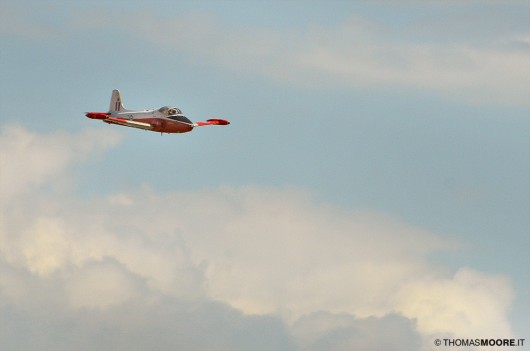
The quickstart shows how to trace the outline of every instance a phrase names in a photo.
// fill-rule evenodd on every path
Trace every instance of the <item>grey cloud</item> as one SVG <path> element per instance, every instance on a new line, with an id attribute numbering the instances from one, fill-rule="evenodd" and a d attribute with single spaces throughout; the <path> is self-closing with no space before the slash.
<path id="1" fill-rule="evenodd" d="M 380 317 L 356 318 L 352 315 L 340 314 L 334 314 L 327 312 L 316 312 L 300 318 L 292 327 L 293 331 L 301 345 L 301 349 L 305 351 L 325 351 L 329 350 L 340 351 L 360 350 L 367 351 L 380 351 L 395 350 L 412 351 L 420 349 L 422 341 L 420 336 L 415 329 L 415 322 L 397 314 L 391 314 Z"/>
<path id="2" fill-rule="evenodd" d="M 91 350 L 119 351 L 150 350 L 166 351 L 173 350 L 224 350 L 228 351 L 249 350 L 295 350 L 296 346 L 280 319 L 270 316 L 248 316 L 219 302 L 205 301 L 192 304 L 188 302 L 169 298 L 152 303 L 130 303 L 103 310 L 80 309 L 74 310 L 52 307 L 45 304 L 29 310 L 17 308 L 12 305 L 0 305 L 0 345 L 2 349 L 14 351 L 22 350 L 29 351 L 35 350 L 44 351 Z"/>
<path id="3" fill-rule="evenodd" d="M 194 299 L 181 299 L 150 290 L 145 280 L 131 272 L 116 260 L 108 258 L 101 261 L 91 261 L 78 268 L 72 267 L 56 273 L 41 276 L 0 260 L 0 349 L 13 351 L 22 350 L 28 351 L 97 350 L 122 351 L 129 350 L 234 350 L 296 350 L 296 346 L 288 330 L 278 317 L 266 315 L 249 316 L 221 302 L 199 296 Z"/>
<path id="4" fill-rule="evenodd" d="M 198 298 L 193 301 L 180 299 L 147 291 L 140 278 L 126 274 L 135 286 L 136 295 L 113 305 L 79 306 L 68 303 L 66 299 L 73 295 L 68 287 L 87 273 L 103 279 L 113 270 L 124 271 L 117 262 L 110 260 L 88 264 L 66 279 L 60 275 L 41 277 L 1 262 L 0 267 L 4 285 L 0 287 L 0 345 L 3 349 L 32 351 L 95 350 L 123 351 L 128 350 L 173 350 L 177 349 L 194 350 L 299 350 L 303 351 L 330 350 L 418 350 L 419 335 L 414 329 L 413 321 L 398 315 L 358 319 L 351 315 L 318 312 L 303 316 L 289 327 L 279 317 L 271 315 L 246 315 L 224 303 L 206 298 Z M 83 285 L 87 294 L 91 294 L 96 299 L 100 297 L 102 287 L 112 286 L 117 282 L 103 281 Z M 17 285 L 24 290 L 23 296 L 9 296 L 5 294 L 5 284 L 8 276 L 15 276 L 18 281 L 10 280 L 10 285 Z M 118 279 L 117 289 L 128 290 L 122 279 Z"/>

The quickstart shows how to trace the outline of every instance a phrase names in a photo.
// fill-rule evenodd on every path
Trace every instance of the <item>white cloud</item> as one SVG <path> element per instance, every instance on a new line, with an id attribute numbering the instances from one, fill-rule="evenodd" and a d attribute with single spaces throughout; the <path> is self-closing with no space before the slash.
<path id="1" fill-rule="evenodd" d="M 59 177 L 75 162 L 84 160 L 93 154 L 97 154 L 119 142 L 120 138 L 119 134 L 111 130 L 87 130 L 77 135 L 73 135 L 60 132 L 47 135 L 43 135 L 29 131 L 21 127 L 11 125 L 3 128 L 0 135 L 0 192 L 2 196 L 2 201 L 6 203 L 15 195 L 28 194 L 37 186 L 50 183 L 54 177 Z"/>
<path id="2" fill-rule="evenodd" d="M 514 296 L 507 277 L 487 275 L 467 268 L 462 268 L 451 278 L 425 278 L 404 285 L 397 295 L 397 310 L 407 316 L 416 318 L 418 322 L 418 330 L 424 334 L 433 335 L 447 333 L 449 325 L 461 337 L 505 338 L 513 336 L 506 313 Z"/>
<path id="3" fill-rule="evenodd" d="M 8 331 L 0 331 L 0 336 L 6 336 L 3 347 L 37 349 L 27 345 L 28 339 L 41 346 L 39 349 L 79 348 L 79 341 L 116 340 L 115 350 L 161 345 L 160 349 L 174 349 L 176 343 L 187 349 L 212 349 L 216 342 L 223 346 L 215 349 L 248 349 L 254 343 L 264 342 L 264 336 L 274 338 L 275 349 L 295 349 L 319 350 L 359 347 L 370 351 L 400 340 L 402 350 L 420 349 L 416 346 L 420 334 L 426 340 L 434 335 L 497 334 L 506 338 L 512 334 L 507 314 L 513 293 L 509 279 L 464 269 L 452 276 L 441 267 L 429 263 L 429 253 L 445 250 L 453 244 L 433 234 L 376 213 L 356 212 L 316 203 L 306 193 L 292 189 L 249 187 L 210 189 L 202 192 L 158 192 L 148 188 L 80 201 L 73 192 L 62 192 L 60 197 L 50 186 L 79 158 L 85 159 L 95 148 L 89 133 L 82 137 L 64 134 L 40 135 L 15 127 L 1 134 L 0 145 L 9 145 L 21 159 L 29 159 L 38 147 L 40 155 L 56 167 L 30 167 L 22 180 L 13 176 L 3 177 L 1 190 L 10 195 L 10 203 L 3 202 L 1 208 L 3 221 L 0 232 L 0 313 Z M 2 334 L 27 329 L 23 341 Z M 19 158 L 6 157 L 4 165 L 15 169 Z M 71 335 L 62 344 L 45 335 Z M 49 326 L 44 325 L 45 316 L 52 311 L 56 314 Z M 158 344 L 152 344 L 149 334 L 156 330 Z M 28 185 L 32 189 L 32 197 L 20 189 Z M 61 147 L 51 142 L 39 141 L 61 140 Z M 108 136 L 108 147 L 117 140 Z"/>
<path id="4" fill-rule="evenodd" d="M 379 215 L 343 212 L 336 208 L 314 206 L 309 198 L 293 191 L 251 188 L 225 189 L 218 193 L 196 194 L 185 199 L 186 206 L 182 211 L 181 221 L 187 224 L 182 229 L 184 238 L 189 243 L 191 255 L 195 262 L 203 264 L 211 295 L 250 313 L 278 313 L 294 317 L 313 311 L 316 307 L 335 312 L 348 312 L 363 316 L 384 314 L 388 310 L 384 296 L 397 287 L 401 281 L 422 273 L 425 268 L 425 255 L 443 245 L 438 238 Z M 178 203 L 184 199 L 176 199 L 170 203 Z M 203 227 L 206 218 L 209 227 Z"/>

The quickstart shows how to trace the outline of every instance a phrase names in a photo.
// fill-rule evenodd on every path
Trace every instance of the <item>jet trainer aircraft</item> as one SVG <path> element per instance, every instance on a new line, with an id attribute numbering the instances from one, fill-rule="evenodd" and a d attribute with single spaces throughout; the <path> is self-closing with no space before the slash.
<path id="1" fill-rule="evenodd" d="M 195 127 L 211 125 L 227 125 L 231 123 L 223 119 L 209 119 L 204 122 L 198 122 L 194 123 L 185 116 L 179 108 L 165 106 L 158 109 L 144 110 L 128 110 L 123 107 L 120 92 L 117 90 L 113 90 L 110 103 L 110 107 L 108 112 L 87 112 L 85 117 L 101 120 L 106 123 L 126 126 L 163 133 L 184 133 L 192 131 Z"/>

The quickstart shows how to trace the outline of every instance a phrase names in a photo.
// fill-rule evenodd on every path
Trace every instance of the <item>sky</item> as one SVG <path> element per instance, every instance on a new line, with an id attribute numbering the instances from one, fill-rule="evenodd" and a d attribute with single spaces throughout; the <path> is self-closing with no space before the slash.
<path id="1" fill-rule="evenodd" d="M 0 348 L 12 350 L 359 350 L 449 350 L 433 346 L 437 338 L 526 338 L 528 343 L 516 350 L 530 350 L 530 186 L 530 5 L 524 1 L 236 1 L 26 1 L 0 0 Z M 84 117 L 86 111 L 107 111 L 112 89 L 120 89 L 125 108 L 138 109 L 178 106 L 193 122 L 218 117 L 232 121 L 227 127 L 204 127 L 183 135 L 165 135 L 107 124 Z"/>

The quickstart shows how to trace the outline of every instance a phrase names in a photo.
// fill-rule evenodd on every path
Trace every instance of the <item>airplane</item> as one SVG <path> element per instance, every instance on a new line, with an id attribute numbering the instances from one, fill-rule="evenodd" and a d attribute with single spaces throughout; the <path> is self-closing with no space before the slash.
<path id="1" fill-rule="evenodd" d="M 231 123 L 223 119 L 209 119 L 204 122 L 198 122 L 194 123 L 185 116 L 179 108 L 166 106 L 157 109 L 143 110 L 130 110 L 123 108 L 120 91 L 115 88 L 112 93 L 109 110 L 108 112 L 87 112 L 86 117 L 102 121 L 109 124 L 114 124 L 136 128 L 163 133 L 184 133 L 192 131 L 196 127 L 214 125 L 227 125 Z"/>

